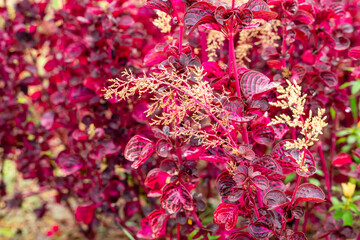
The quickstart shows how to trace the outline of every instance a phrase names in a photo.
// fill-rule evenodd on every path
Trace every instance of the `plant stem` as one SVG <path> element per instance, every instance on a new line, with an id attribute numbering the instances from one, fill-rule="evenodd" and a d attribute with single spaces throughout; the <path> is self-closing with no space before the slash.
<path id="1" fill-rule="evenodd" d="M 182 47 L 183 33 L 183 26 L 184 26 L 182 22 L 182 20 L 179 24 L 180 29 L 179 30 L 179 53 L 183 52 L 182 51 Z"/>
<path id="2" fill-rule="evenodd" d="M 201 50 L 202 62 L 204 62 L 208 61 L 208 56 L 206 52 L 207 46 L 206 33 L 204 31 L 200 31 L 201 41 Z"/>
<path id="3" fill-rule="evenodd" d="M 308 209 L 308 202 L 307 202 L 305 207 L 305 211 L 304 222 L 302 228 L 302 232 L 304 233 L 306 232 L 306 228 L 307 222 L 309 215 L 309 211 L 307 211 Z"/>
<path id="4" fill-rule="evenodd" d="M 177 223 L 177 239 L 180 239 L 180 225 L 181 224 Z"/>
<path id="5" fill-rule="evenodd" d="M 329 175 L 325 160 L 321 142 L 318 145 L 318 151 L 319 153 L 322 166 L 322 169 L 324 173 L 325 177 L 326 185 L 327 189 L 327 193 L 329 201 L 331 200 L 331 188 Z"/>
<path id="6" fill-rule="evenodd" d="M 255 198 L 252 192 L 250 185 L 249 184 L 248 189 L 249 193 L 252 198 L 254 202 L 254 208 L 257 218 L 259 219 L 260 216 L 256 205 Z"/>

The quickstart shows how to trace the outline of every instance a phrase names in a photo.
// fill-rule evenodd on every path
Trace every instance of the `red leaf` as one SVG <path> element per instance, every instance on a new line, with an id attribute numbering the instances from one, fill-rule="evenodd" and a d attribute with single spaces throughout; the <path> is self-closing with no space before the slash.
<path id="1" fill-rule="evenodd" d="M 229 203 L 220 203 L 214 213 L 214 223 L 221 225 L 225 225 L 225 230 L 229 231 L 234 228 L 237 222 L 239 211 L 237 205 Z"/>
<path id="2" fill-rule="evenodd" d="M 163 235 L 165 234 L 167 222 L 170 216 L 162 209 L 158 209 L 160 210 L 155 210 L 148 215 L 149 223 L 150 227 L 153 233 L 152 236 L 154 238 L 158 238 Z"/>
<path id="3" fill-rule="evenodd" d="M 208 23 L 214 22 L 215 24 L 216 20 L 213 15 L 215 8 L 214 6 L 209 3 L 205 2 L 199 2 L 190 6 L 187 10 L 185 14 L 183 19 L 184 25 L 188 28 L 189 32 L 188 33 L 192 32 L 198 25 Z"/>
<path id="4" fill-rule="evenodd" d="M 282 62 L 278 60 L 268 60 L 267 63 L 270 68 L 281 69 L 282 67 Z"/>
<path id="5" fill-rule="evenodd" d="M 176 213 L 176 212 L 182 208 L 189 211 L 193 210 L 193 202 L 192 198 L 190 194 L 185 188 L 184 186 L 180 185 L 179 186 L 172 183 L 170 183 L 165 186 L 163 190 L 163 193 L 160 200 L 163 208 L 170 214 Z"/>
<path id="6" fill-rule="evenodd" d="M 156 9 L 164 12 L 168 14 L 170 14 L 172 11 L 172 5 L 170 0 L 148 0 L 146 4 L 147 7 L 152 9 Z"/>
<path id="7" fill-rule="evenodd" d="M 254 186 L 261 190 L 265 190 L 268 189 L 269 185 L 269 181 L 268 180 L 265 176 L 260 175 L 253 177 L 251 180 Z"/>
<path id="8" fill-rule="evenodd" d="M 246 232 L 241 232 L 242 231 L 238 232 L 235 232 L 231 233 L 231 234 L 228 239 L 229 240 L 255 240 L 252 236 L 248 235 L 250 234 Z"/>
<path id="9" fill-rule="evenodd" d="M 241 90 L 245 97 L 249 99 L 251 99 L 258 95 L 265 93 L 276 87 L 275 83 L 271 83 L 269 78 L 263 74 L 259 72 L 255 71 L 251 71 L 244 73 L 240 80 Z"/>
<path id="10" fill-rule="evenodd" d="M 360 46 L 356 46 L 358 47 L 354 47 L 350 49 L 348 53 L 349 57 L 359 60 L 357 59 L 360 59 Z"/>
<path id="11" fill-rule="evenodd" d="M 301 83 L 306 73 L 306 71 L 305 67 L 304 67 L 300 65 L 295 65 L 291 70 L 292 75 L 291 77 L 291 81 L 296 80 L 297 83 Z"/>
<path id="12" fill-rule="evenodd" d="M 135 169 L 139 167 L 141 165 L 153 154 L 155 150 L 155 146 L 153 142 L 150 140 L 146 138 L 137 135 L 133 137 L 132 137 L 125 148 L 124 155 L 127 160 L 134 162 L 131 167 L 135 168 Z"/>
<path id="13" fill-rule="evenodd" d="M 289 239 L 290 240 L 307 240 L 307 239 L 304 233 L 302 232 L 295 232 L 294 235 L 293 233 Z"/>
<path id="14" fill-rule="evenodd" d="M 276 18 L 278 15 L 277 13 L 270 11 L 253 11 L 253 18 L 256 19 L 262 19 L 266 21 L 269 21 Z"/>
<path id="15" fill-rule="evenodd" d="M 255 222 L 250 224 L 248 228 L 249 232 L 253 237 L 257 239 L 262 239 L 269 238 L 272 236 L 272 232 L 270 229 L 270 225 L 269 227 L 266 221 L 260 219 Z"/>
<path id="16" fill-rule="evenodd" d="M 270 145 L 274 142 L 275 136 L 274 130 L 273 130 L 272 126 L 261 126 L 263 127 L 259 127 L 253 130 L 253 133 L 252 131 L 254 141 L 260 144 L 265 145 Z"/>
<path id="17" fill-rule="evenodd" d="M 295 200 L 294 205 L 297 205 L 303 202 L 313 202 L 317 203 L 324 202 L 325 200 L 325 195 L 321 188 L 313 184 L 307 183 L 300 185 L 297 191 L 295 196 Z"/>
<path id="18" fill-rule="evenodd" d="M 300 10 L 293 16 L 293 20 L 296 21 L 298 21 L 305 24 L 313 24 L 315 20 L 314 16 L 308 12 L 306 11 Z"/>
<path id="19" fill-rule="evenodd" d="M 93 204 L 88 205 L 78 206 L 75 213 L 75 218 L 78 222 L 82 222 L 87 225 L 89 225 L 92 220 L 94 215 L 95 207 Z"/>
<path id="20" fill-rule="evenodd" d="M 81 157 L 76 155 L 71 155 L 65 152 L 61 152 L 58 156 L 56 160 L 57 165 L 61 168 L 64 173 L 68 175 L 71 174 L 72 174 L 80 170 L 83 166 L 83 161 Z"/>
<path id="21" fill-rule="evenodd" d="M 264 197 L 263 201 L 265 205 L 269 207 L 269 210 L 273 210 L 280 207 L 283 207 L 289 204 L 289 201 L 286 196 L 285 193 L 279 190 L 275 189 L 276 190 L 270 190 Z"/>
<path id="22" fill-rule="evenodd" d="M 337 86 L 338 84 L 338 79 L 336 75 L 334 73 L 330 72 L 321 72 L 320 74 L 321 78 L 323 81 L 327 86 L 332 88 Z"/>
<path id="23" fill-rule="evenodd" d="M 155 168 L 150 171 L 149 171 L 145 180 L 144 184 L 151 189 L 151 194 L 150 192 L 151 197 L 156 197 L 161 196 L 161 189 L 165 186 L 166 182 L 166 179 L 171 175 L 167 173 L 162 171 L 160 168 Z"/>
<path id="24" fill-rule="evenodd" d="M 244 9 L 236 15 L 238 23 L 244 27 L 249 25 L 251 22 L 253 18 L 253 12 L 251 10 L 247 9 Z"/>
<path id="25" fill-rule="evenodd" d="M 41 126 L 43 126 L 46 130 L 50 130 L 53 126 L 54 125 L 55 113 L 52 111 L 47 111 L 49 112 L 45 112 L 42 116 L 40 122 Z"/>
<path id="26" fill-rule="evenodd" d="M 171 144 L 165 140 L 161 139 L 156 143 L 156 150 L 157 154 L 161 157 L 167 157 L 169 153 L 169 152 L 172 148 Z"/>
<path id="27" fill-rule="evenodd" d="M 221 197 L 226 197 L 232 193 L 232 186 L 233 188 L 236 184 L 234 180 L 233 179 L 232 175 L 230 175 L 228 171 L 224 171 L 217 177 L 216 182 L 216 187 L 218 190 Z"/>
<path id="28" fill-rule="evenodd" d="M 352 161 L 351 156 L 345 153 L 339 153 L 335 158 L 332 163 L 335 166 L 341 166 L 352 163 Z"/>

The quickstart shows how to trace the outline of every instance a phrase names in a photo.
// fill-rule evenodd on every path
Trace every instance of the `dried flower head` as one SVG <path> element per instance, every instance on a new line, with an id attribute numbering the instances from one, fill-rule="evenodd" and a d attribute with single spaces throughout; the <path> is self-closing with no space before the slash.
<path id="1" fill-rule="evenodd" d="M 286 88 L 278 86 L 277 90 L 280 95 L 276 98 L 280 99 L 276 102 L 269 103 L 272 105 L 284 109 L 288 109 L 292 111 L 292 116 L 281 114 L 272 119 L 269 125 L 274 125 L 282 123 L 294 128 L 299 127 L 304 138 L 298 138 L 292 142 L 288 141 L 285 146 L 288 150 L 293 148 L 300 149 L 307 148 L 313 145 L 314 141 L 318 141 L 318 136 L 321 134 L 324 127 L 327 126 L 326 119 L 325 113 L 325 109 L 318 109 L 316 117 L 315 117 L 310 109 L 308 117 L 306 120 L 302 117 L 305 116 L 304 107 L 306 100 L 306 94 L 302 94 L 301 87 L 294 81 L 292 84 L 288 79 L 287 81 L 288 87 Z"/>
<path id="2" fill-rule="evenodd" d="M 156 10 L 156 14 L 158 15 L 158 18 L 153 21 L 153 24 L 160 29 L 162 33 L 167 33 L 171 31 L 171 27 L 170 23 L 171 19 L 171 16 L 164 12 L 159 10 Z"/>
<path id="3" fill-rule="evenodd" d="M 223 145 L 223 144 L 235 146 L 230 136 L 229 130 L 231 126 L 226 114 L 223 104 L 227 99 L 227 92 L 219 93 L 214 92 L 207 81 L 203 81 L 204 73 L 202 68 L 194 67 L 181 74 L 177 73 L 175 69 L 167 70 L 147 76 L 145 73 L 143 77 L 136 78 L 129 70 L 125 70 L 122 75 L 128 80 L 114 79 L 109 79 L 112 85 L 104 89 L 105 93 L 105 99 L 114 98 L 119 101 L 128 99 L 135 94 L 139 94 L 148 93 L 152 94 L 152 103 L 146 112 L 148 117 L 152 118 L 151 124 L 156 125 L 172 125 L 174 130 L 172 133 L 178 136 L 183 136 L 189 141 L 193 138 L 197 139 L 206 147 Z M 219 128 L 228 134 L 224 139 L 219 133 Z M 202 130 L 203 123 L 207 123 L 211 130 Z"/>
<path id="4" fill-rule="evenodd" d="M 209 61 L 214 61 L 214 60 L 217 56 L 217 50 L 218 50 L 224 45 L 224 41 L 225 39 L 222 33 L 218 33 L 220 32 L 214 30 L 210 30 L 210 31 L 207 37 L 207 47 L 206 52 L 207 50 L 208 54 Z"/>

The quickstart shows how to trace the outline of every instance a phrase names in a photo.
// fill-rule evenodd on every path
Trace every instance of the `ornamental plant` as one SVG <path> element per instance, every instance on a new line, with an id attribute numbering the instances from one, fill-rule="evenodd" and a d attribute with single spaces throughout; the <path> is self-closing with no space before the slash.
<path id="1" fill-rule="evenodd" d="M 120 77 L 109 80 L 109 84 L 104 90 L 104 98 L 110 101 L 131 102 L 138 98 L 148 98 L 145 112 L 152 132 L 138 133 L 131 138 L 124 151 L 124 158 L 132 163 L 131 167 L 146 173 L 145 189 L 148 199 L 157 199 L 158 204 L 151 206 L 152 212 L 141 220 L 141 229 L 135 236 L 146 239 L 171 238 L 212 239 L 304 239 L 315 237 L 330 239 L 343 239 L 356 237 L 350 218 L 358 212 L 357 197 L 353 198 L 356 183 L 342 184 L 345 201 L 339 202 L 334 184 L 337 180 L 334 176 L 348 176 L 351 168 L 343 169 L 344 165 L 354 164 L 351 156 L 346 154 L 350 159 L 343 160 L 336 157 L 336 134 L 339 123 L 349 126 L 357 123 L 357 95 L 353 97 L 355 115 L 351 115 L 347 87 L 352 80 L 359 77 L 356 71 L 359 54 L 358 39 L 354 38 L 360 30 L 353 23 L 358 21 L 358 2 L 311 2 L 293 0 L 273 1 L 252 0 L 246 1 L 148 0 L 146 5 L 155 11 L 158 17 L 153 22 L 164 35 L 164 40 L 147 53 L 143 62 L 151 70 L 139 75 L 125 69 Z M 316 227 L 307 232 L 310 222 Z M 341 167 L 343 173 L 339 173 L 335 166 Z M 358 168 L 352 172 L 358 175 Z"/>
<path id="2" fill-rule="evenodd" d="M 360 137 L 359 133 L 360 89 L 360 1 L 248 0 L 203 0 L 31 1 L 0 1 L 0 222 L 7 222 L 11 212 L 23 208 L 26 197 L 39 196 L 33 211 L 39 221 L 48 215 L 52 203 L 41 195 L 51 193 L 56 203 L 64 206 L 73 216 L 77 231 L 63 238 L 70 239 L 79 236 L 90 239 L 101 238 L 104 231 L 121 230 L 121 239 L 277 239 L 285 240 L 320 239 L 359 239 Z M 8 162 L 13 163 L 21 177 L 36 186 L 36 191 L 14 188 L 6 180 Z M 45 235 L 50 238 L 59 237 L 64 231 L 61 221 L 47 226 Z M 16 236 L 25 240 L 31 236 Z"/>

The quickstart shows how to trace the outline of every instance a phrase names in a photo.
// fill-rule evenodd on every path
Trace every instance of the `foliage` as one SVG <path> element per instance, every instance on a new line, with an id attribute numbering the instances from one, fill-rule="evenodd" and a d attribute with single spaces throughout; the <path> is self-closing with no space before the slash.
<path id="1" fill-rule="evenodd" d="M 307 1 L 289 0 L 273 1 L 251 0 L 247 1 L 147 0 L 145 6 L 139 1 L 66 1 L 63 6 L 53 10 L 47 1 L 36 3 L 25 1 L 1 8 L 0 49 L 0 100 L 0 134 L 1 164 L 12 159 L 24 179 L 36 179 L 41 191 L 56 190 L 56 201 L 70 209 L 79 226 L 79 230 L 88 238 L 94 238 L 104 219 L 112 219 L 130 239 L 306 239 L 314 234 L 317 238 L 343 239 L 356 237 L 359 209 L 358 187 L 360 182 L 359 117 L 359 61 L 360 55 L 358 1 Z M 17 208 L 31 194 L 24 192 L 9 194 L 5 181 L 1 178 L 0 201 L 9 209 Z M 43 200 L 41 210 L 36 212 L 40 219 L 47 210 L 47 203 Z"/>

